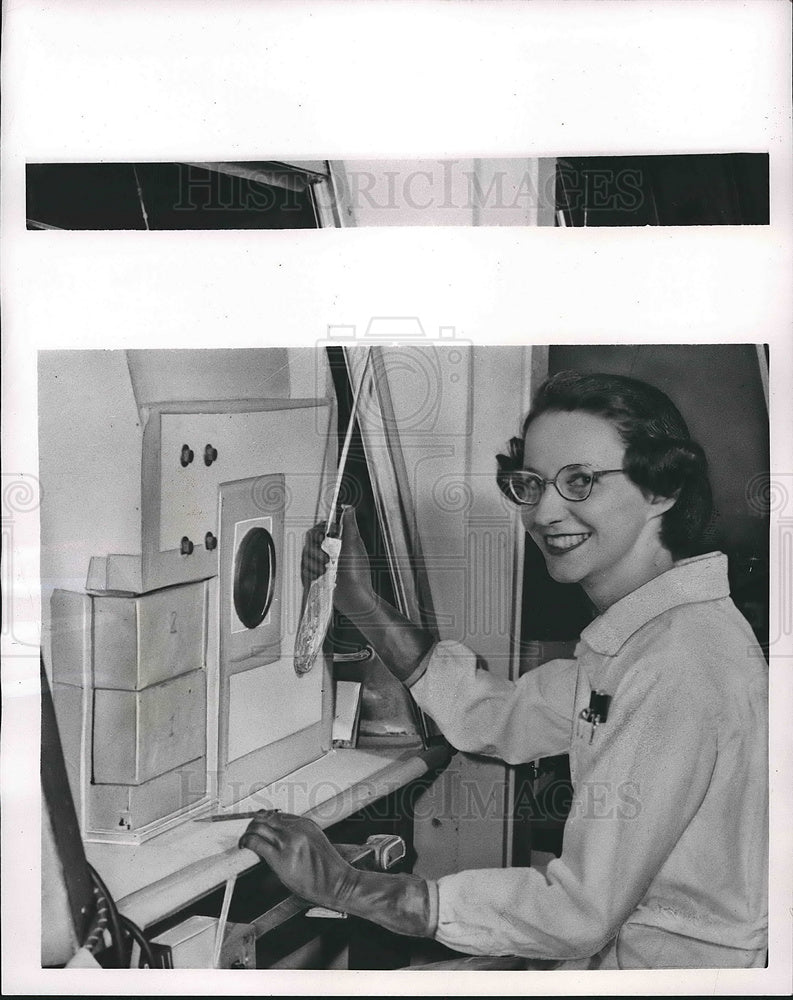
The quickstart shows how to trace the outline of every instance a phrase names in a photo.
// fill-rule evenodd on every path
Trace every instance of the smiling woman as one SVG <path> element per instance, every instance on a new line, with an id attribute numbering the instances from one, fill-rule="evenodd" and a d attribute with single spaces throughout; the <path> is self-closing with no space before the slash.
<path id="1" fill-rule="evenodd" d="M 700 446 L 691 439 L 683 417 L 664 393 L 643 382 L 623 376 L 561 372 L 544 383 L 523 426 L 523 437 L 511 440 L 509 456 L 499 455 L 498 484 L 509 498 L 520 505 L 525 528 L 545 557 L 550 577 L 560 583 L 579 583 L 600 611 L 672 566 L 673 559 L 693 554 L 712 509 L 706 459 Z"/>
<path id="2" fill-rule="evenodd" d="M 456 749 L 521 764 L 556 755 L 569 754 L 572 800 L 561 855 L 540 867 L 468 870 L 428 880 L 379 875 L 371 883 L 331 864 L 331 846 L 315 831 L 283 817 L 262 817 L 253 823 L 242 845 L 262 855 L 295 893 L 407 934 L 428 937 L 469 955 L 518 957 L 528 969 L 543 961 L 559 968 L 730 968 L 763 966 L 767 944 L 767 670 L 751 628 L 730 599 L 725 555 L 701 552 L 703 532 L 710 516 L 711 496 L 705 457 L 672 401 L 656 387 L 626 376 L 562 372 L 544 382 L 509 454 L 499 456 L 498 485 L 516 505 L 555 582 L 579 583 L 598 613 L 583 631 L 572 658 L 552 660 L 512 681 L 485 670 L 473 651 L 456 640 L 438 641 L 372 593 L 370 568 L 352 515 L 345 518 L 336 601 Z M 310 532 L 302 566 L 308 579 L 323 574 L 322 525 Z"/>

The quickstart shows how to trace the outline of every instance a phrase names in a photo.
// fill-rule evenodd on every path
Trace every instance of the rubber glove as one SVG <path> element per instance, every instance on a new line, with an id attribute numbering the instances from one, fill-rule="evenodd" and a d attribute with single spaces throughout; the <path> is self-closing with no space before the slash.
<path id="1" fill-rule="evenodd" d="M 342 547 L 338 562 L 334 601 L 335 607 L 352 622 L 375 650 L 383 664 L 402 682 L 415 677 L 417 669 L 435 644 L 434 636 L 427 630 L 412 622 L 375 593 L 372 586 L 369 558 L 359 532 L 354 509 L 345 506 L 342 516 Z M 307 586 L 324 572 L 329 557 L 320 547 L 325 534 L 325 524 L 321 523 L 307 533 L 301 566 L 303 584 Z"/>
<path id="2" fill-rule="evenodd" d="M 375 597 L 371 582 L 371 569 L 368 554 L 360 535 L 354 507 L 344 506 L 342 513 L 341 535 L 342 545 L 338 563 L 333 603 L 341 613 L 348 617 L 362 614 L 374 607 Z M 328 554 L 321 547 L 326 531 L 326 522 L 322 521 L 307 533 L 301 563 L 301 576 L 304 587 L 308 588 L 313 581 L 324 574 L 329 558 Z"/>
<path id="3" fill-rule="evenodd" d="M 252 851 L 265 861 L 285 886 L 298 896 L 312 903 L 367 919 L 396 933 L 419 937 L 431 937 L 434 932 L 430 890 L 425 880 L 413 875 L 358 871 L 342 858 L 319 827 L 309 818 L 262 809 L 251 822 L 239 842 L 239 846 Z"/>

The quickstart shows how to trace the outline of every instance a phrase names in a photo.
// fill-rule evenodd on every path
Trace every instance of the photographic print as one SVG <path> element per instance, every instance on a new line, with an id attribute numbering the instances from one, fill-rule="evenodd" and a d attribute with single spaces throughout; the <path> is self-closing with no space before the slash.
<path id="1" fill-rule="evenodd" d="M 789 329 L 789 22 L 782 5 L 611 3 L 228 4 L 79 3 L 6 12 L 3 227 L 4 391 L 4 990 L 13 993 L 506 993 L 783 993 L 790 978 L 789 681 L 790 634 Z"/>
<path id="2" fill-rule="evenodd" d="M 94 932 L 96 961 L 171 968 L 370 968 L 375 952 L 385 967 L 480 969 L 762 967 L 766 961 L 764 839 L 766 835 L 769 479 L 766 345 L 591 345 L 487 347 L 427 336 L 416 319 L 380 318 L 361 330 L 335 331 L 314 349 L 44 352 L 39 359 L 41 524 L 44 649 L 64 763 L 44 757 L 43 774 L 66 772 L 84 844 L 84 866 L 126 930 L 109 955 Z M 456 871 L 453 841 L 473 841 L 498 819 L 504 826 L 502 868 Z M 44 965 L 74 947 L 45 905 Z M 461 765 L 448 769 L 454 751 L 503 760 L 483 782 Z M 73 816 L 63 787 L 53 802 L 52 845 L 64 856 L 62 810 Z M 358 703 L 344 747 L 332 733 L 347 691 Z M 752 855 L 754 867 L 728 878 L 722 858 Z M 589 928 L 585 899 L 603 906 L 603 928 Z M 190 370 L 179 401 L 166 400 L 179 372 Z M 328 586 L 327 614 L 310 602 L 316 586 Z M 86 457 L 76 471 L 67 442 L 78 437 Z M 621 880 L 611 878 L 606 860 L 620 855 Z M 292 895 L 263 873 L 261 855 Z M 310 858 L 309 875 L 288 859 Z"/>

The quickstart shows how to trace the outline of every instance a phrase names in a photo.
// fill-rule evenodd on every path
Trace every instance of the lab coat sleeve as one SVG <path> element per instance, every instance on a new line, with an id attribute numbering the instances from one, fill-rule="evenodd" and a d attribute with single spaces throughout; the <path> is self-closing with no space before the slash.
<path id="1" fill-rule="evenodd" d="M 421 676 L 411 685 L 411 692 L 420 707 L 432 717 L 451 744 L 459 750 L 498 757 L 511 764 L 531 761 L 549 755 L 565 753 L 569 748 L 577 672 L 576 660 L 555 660 L 525 674 L 516 682 L 497 677 L 478 664 L 476 655 L 461 643 L 447 640 L 439 642 L 431 651 L 420 668 Z"/>
<path id="2" fill-rule="evenodd" d="M 705 796 L 716 758 L 716 732 L 696 687 L 680 670 L 665 671 L 645 662 L 617 687 L 607 722 L 598 727 L 590 745 L 591 725 L 577 719 L 570 759 L 575 771 L 575 793 L 565 830 L 562 856 L 550 862 L 546 870 L 523 868 L 466 871 L 438 879 L 437 941 L 470 954 L 513 955 L 550 959 L 575 959 L 593 955 L 617 935 L 620 927 L 642 899 L 651 881 L 681 837 Z"/>

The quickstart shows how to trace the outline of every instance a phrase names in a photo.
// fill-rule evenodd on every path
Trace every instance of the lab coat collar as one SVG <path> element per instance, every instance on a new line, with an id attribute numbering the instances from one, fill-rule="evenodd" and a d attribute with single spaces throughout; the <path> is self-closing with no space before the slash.
<path id="1" fill-rule="evenodd" d="M 594 652 L 611 656 L 615 656 L 632 635 L 648 622 L 677 606 L 729 597 L 729 585 L 727 575 L 727 557 L 718 551 L 678 561 L 673 567 L 615 603 L 583 630 L 580 638 Z"/>

